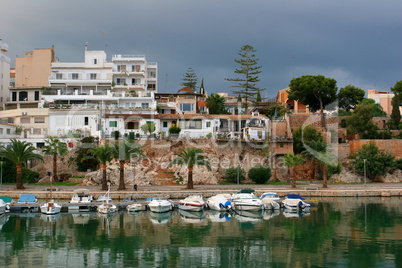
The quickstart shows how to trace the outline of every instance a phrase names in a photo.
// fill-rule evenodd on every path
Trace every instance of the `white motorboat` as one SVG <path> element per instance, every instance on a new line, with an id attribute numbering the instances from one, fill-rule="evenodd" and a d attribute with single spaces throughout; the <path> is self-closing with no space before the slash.
<path id="1" fill-rule="evenodd" d="M 94 196 L 90 195 L 90 191 L 87 189 L 78 189 L 73 191 L 73 196 L 70 201 L 70 203 L 74 204 L 89 203 L 93 201 L 93 197 Z"/>
<path id="2" fill-rule="evenodd" d="M 130 212 L 134 212 L 143 211 L 145 210 L 145 206 L 143 204 L 139 203 L 135 203 L 128 205 L 126 208 L 127 211 Z"/>
<path id="3" fill-rule="evenodd" d="M 212 210 L 223 211 L 227 211 L 231 209 L 232 207 L 232 205 L 230 201 L 229 202 L 230 196 L 231 195 L 225 194 L 217 194 L 219 195 L 215 195 L 207 199 L 207 203 L 208 207 Z"/>
<path id="4" fill-rule="evenodd" d="M 158 213 L 162 213 L 167 212 L 173 209 L 173 205 L 171 201 L 167 200 L 166 198 L 154 197 L 155 198 L 151 198 L 149 204 L 148 202 L 148 207 L 150 211 Z"/>
<path id="5" fill-rule="evenodd" d="M 249 193 L 240 191 L 232 196 L 232 200 L 234 207 L 237 210 L 252 211 L 259 211 L 263 209 L 264 207 L 262 200 L 252 193 Z"/>
<path id="6" fill-rule="evenodd" d="M 49 215 L 52 215 L 60 213 L 61 211 L 62 206 L 55 202 L 53 201 L 55 200 L 51 199 L 50 202 L 44 203 L 46 204 L 41 205 L 40 210 L 41 208 L 41 213 Z"/>
<path id="7" fill-rule="evenodd" d="M 167 212 L 173 209 L 173 205 L 171 201 L 170 201 L 165 198 L 155 197 L 151 199 L 152 200 L 148 203 L 148 207 L 150 211 L 158 213 L 162 213 Z"/>
<path id="8" fill-rule="evenodd" d="M 280 199 L 279 195 L 277 193 L 271 192 L 265 192 L 267 193 L 263 193 L 260 198 L 262 201 L 264 205 L 264 209 L 271 210 L 269 209 L 278 210 L 280 209 L 280 205 L 278 202 Z"/>
<path id="9" fill-rule="evenodd" d="M 302 200 L 303 199 L 291 198 L 287 198 L 282 201 L 284 208 L 288 210 L 295 211 L 302 211 L 309 210 L 311 206 L 307 203 Z"/>
<path id="10" fill-rule="evenodd" d="M 5 211 L 6 213 L 10 212 L 10 205 L 15 202 L 14 201 L 12 198 L 13 197 L 5 196 L 0 196 L 0 200 L 2 200 L 5 204 L 6 206 Z"/>
<path id="11" fill-rule="evenodd" d="M 7 205 L 1 198 L 0 201 L 0 215 L 2 215 L 6 212 L 7 206 Z"/>
<path id="12" fill-rule="evenodd" d="M 191 195 L 182 200 L 180 200 L 179 205 L 179 209 L 183 210 L 192 211 L 201 211 L 203 210 L 205 206 L 205 202 L 202 196 L 200 195 Z"/>

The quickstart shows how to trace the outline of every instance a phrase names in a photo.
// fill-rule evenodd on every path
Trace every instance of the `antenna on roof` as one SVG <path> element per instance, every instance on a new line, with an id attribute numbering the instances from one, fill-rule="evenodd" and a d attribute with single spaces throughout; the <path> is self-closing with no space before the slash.
<path id="1" fill-rule="evenodd" d="M 88 46 L 88 42 L 85 42 L 85 51 L 87 51 Z"/>

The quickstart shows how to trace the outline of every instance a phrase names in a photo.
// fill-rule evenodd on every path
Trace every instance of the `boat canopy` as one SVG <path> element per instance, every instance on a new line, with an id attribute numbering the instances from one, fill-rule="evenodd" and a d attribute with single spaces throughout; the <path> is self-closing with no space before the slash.
<path id="1" fill-rule="evenodd" d="M 6 203 L 11 203 L 12 201 L 12 197 L 6 196 L 0 196 L 0 200 L 3 200 L 5 204 Z"/>
<path id="2" fill-rule="evenodd" d="M 252 189 L 243 189 L 238 192 L 239 193 L 247 193 L 251 194 L 256 191 Z"/>
<path id="3" fill-rule="evenodd" d="M 18 203 L 35 203 L 37 202 L 36 198 L 34 194 L 21 194 L 20 196 L 20 200 L 19 198 Z"/>
<path id="4" fill-rule="evenodd" d="M 291 199 L 297 199 L 306 200 L 298 194 L 289 194 L 285 196 L 286 198 Z"/>

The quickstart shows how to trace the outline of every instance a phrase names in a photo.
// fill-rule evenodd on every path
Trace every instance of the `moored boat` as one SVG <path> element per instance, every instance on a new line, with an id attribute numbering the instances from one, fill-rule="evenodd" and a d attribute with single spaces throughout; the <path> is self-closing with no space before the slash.
<path id="1" fill-rule="evenodd" d="M 128 205 L 126 208 L 127 211 L 130 212 L 136 212 L 145 210 L 145 206 L 143 204 L 139 203 L 135 203 Z"/>
<path id="2" fill-rule="evenodd" d="M 179 205 L 179 209 L 190 211 L 201 211 L 203 210 L 205 206 L 205 202 L 202 196 L 200 195 L 191 195 L 182 200 L 180 200 Z"/>
<path id="3" fill-rule="evenodd" d="M 117 212 L 117 206 L 113 204 L 108 202 L 104 202 L 104 203 L 98 206 L 97 211 L 102 214 L 109 214 Z"/>
<path id="4" fill-rule="evenodd" d="M 225 194 L 217 194 L 207 199 L 207 205 L 210 209 L 220 211 L 227 211 L 231 209 L 232 207 L 232 205 L 230 201 L 229 202 L 230 196 L 231 195 Z"/>
<path id="5" fill-rule="evenodd" d="M 7 205 L 1 198 L 0 200 L 0 215 L 4 214 L 6 211 Z"/>
<path id="6" fill-rule="evenodd" d="M 304 211 L 310 209 L 310 204 L 309 204 L 305 202 L 301 199 L 291 198 L 287 198 L 282 201 L 284 208 L 288 210 L 297 211 Z"/>
<path id="7" fill-rule="evenodd" d="M 171 201 L 170 201 L 165 198 L 155 197 L 151 199 L 152 200 L 148 203 L 148 207 L 150 211 L 157 213 L 162 213 L 167 212 L 173 209 L 173 205 Z"/>
<path id="8" fill-rule="evenodd" d="M 271 210 L 271 209 L 278 210 L 280 209 L 280 204 L 278 203 L 280 199 L 279 195 L 277 193 L 271 192 L 264 192 L 260 197 L 264 205 L 264 209 Z"/>
<path id="9" fill-rule="evenodd" d="M 44 203 L 46 204 L 41 205 L 40 210 L 41 208 L 41 213 L 49 215 L 52 215 L 60 213 L 61 211 L 62 206 L 57 203 L 53 201 L 53 199 L 49 201 L 51 202 Z"/>
<path id="10" fill-rule="evenodd" d="M 19 199 L 18 202 L 20 204 L 37 204 L 38 202 L 38 200 L 37 200 L 35 195 L 33 194 L 21 194 Z"/>
<path id="11" fill-rule="evenodd" d="M 236 210 L 257 211 L 262 210 L 264 207 L 262 200 L 252 193 L 255 190 L 246 189 L 247 191 L 243 190 L 239 191 L 239 192 L 232 195 L 232 201 Z"/>
<path id="12" fill-rule="evenodd" d="M 78 190 L 74 190 L 73 195 L 70 201 L 70 203 L 77 204 L 87 203 L 91 203 L 93 201 L 93 197 L 88 189 L 76 189 Z"/>

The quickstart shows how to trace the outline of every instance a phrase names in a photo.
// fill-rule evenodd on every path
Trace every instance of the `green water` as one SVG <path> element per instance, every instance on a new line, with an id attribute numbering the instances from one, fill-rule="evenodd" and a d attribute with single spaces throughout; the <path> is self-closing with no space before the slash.
<path id="1" fill-rule="evenodd" d="M 94 212 L 78 214 L 65 213 L 55 217 L 48 217 L 38 214 L 11 214 L 0 217 L 0 267 L 402 267 L 402 198 L 334 198 L 320 200 L 317 206 L 309 214 L 299 215 L 292 215 L 281 212 L 274 213 L 268 212 L 245 215 L 227 215 L 206 211 L 200 215 L 182 215 L 177 211 L 161 215 L 148 212 L 133 214 L 120 212 L 113 216 L 105 217 Z"/>

